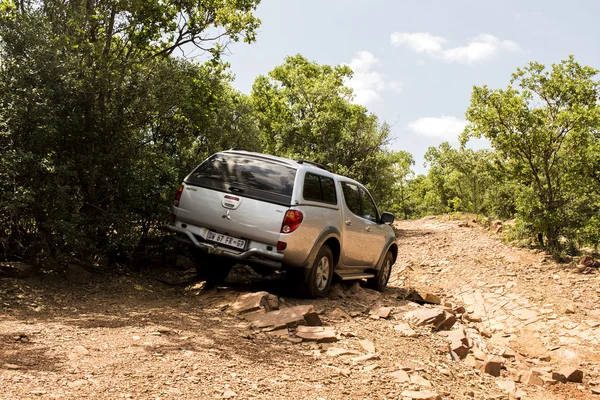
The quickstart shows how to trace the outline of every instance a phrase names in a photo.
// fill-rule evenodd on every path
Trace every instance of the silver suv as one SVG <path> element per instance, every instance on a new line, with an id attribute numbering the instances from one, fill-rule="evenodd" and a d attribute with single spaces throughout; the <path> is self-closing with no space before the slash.
<path id="1" fill-rule="evenodd" d="M 389 213 L 380 214 L 369 192 L 357 181 L 328 172 L 322 165 L 302 160 L 292 160 L 248 151 L 232 149 L 212 155 L 187 176 L 176 194 L 167 230 L 174 232 L 175 238 L 206 254 L 199 254 L 197 268 L 211 280 L 216 282 L 224 280 L 235 263 L 247 264 L 261 273 L 282 269 L 294 276 L 306 296 L 321 297 L 326 294 L 335 276 L 342 280 L 355 280 L 366 279 L 369 287 L 382 291 L 387 284 L 398 252 L 394 231 L 390 226 L 395 217 Z"/>

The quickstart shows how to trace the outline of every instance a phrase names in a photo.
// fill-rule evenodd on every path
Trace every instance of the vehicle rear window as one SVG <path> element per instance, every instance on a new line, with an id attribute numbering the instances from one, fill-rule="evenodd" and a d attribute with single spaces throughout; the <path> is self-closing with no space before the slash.
<path id="1" fill-rule="evenodd" d="M 333 179 L 315 174 L 307 173 L 305 176 L 304 181 L 303 196 L 305 200 L 308 200 L 333 204 L 337 204 L 337 199 L 335 189 L 335 185 Z"/>
<path id="2" fill-rule="evenodd" d="M 269 160 L 247 156 L 228 154 L 217 154 L 210 157 L 188 176 L 185 182 L 187 184 L 209 188 L 221 191 L 236 193 L 243 196 L 285 205 L 291 204 L 291 199 L 295 177 L 296 169 Z"/>

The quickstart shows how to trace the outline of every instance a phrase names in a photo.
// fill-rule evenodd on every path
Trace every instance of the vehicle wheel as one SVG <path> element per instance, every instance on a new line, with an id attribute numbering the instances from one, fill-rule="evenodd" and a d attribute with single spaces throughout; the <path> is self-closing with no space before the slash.
<path id="1" fill-rule="evenodd" d="M 313 298 L 324 297 L 327 293 L 330 287 L 333 276 L 333 271 L 334 267 L 333 260 L 333 255 L 331 250 L 328 246 L 324 245 L 319 251 L 316 257 L 305 284 L 305 294 L 309 297 Z"/>
<path id="2" fill-rule="evenodd" d="M 226 258 L 217 256 L 204 254 L 204 255 L 196 257 L 195 265 L 197 274 L 199 277 L 206 280 L 208 286 L 214 287 L 215 285 L 219 285 L 223 283 L 230 273 L 235 263 L 235 262 Z"/>
<path id="3" fill-rule="evenodd" d="M 378 272 L 375 277 L 367 280 L 367 287 L 376 290 L 380 292 L 384 291 L 387 284 L 391 275 L 392 266 L 394 262 L 392 253 L 388 252 L 385 257 L 382 266 Z"/>

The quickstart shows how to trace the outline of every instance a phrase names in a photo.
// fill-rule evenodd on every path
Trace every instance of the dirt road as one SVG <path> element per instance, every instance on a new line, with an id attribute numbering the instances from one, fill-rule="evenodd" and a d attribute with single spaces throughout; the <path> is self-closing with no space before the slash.
<path id="1" fill-rule="evenodd" d="M 389 289 L 382 295 L 356 285 L 336 286 L 328 299 L 310 300 L 292 298 L 281 279 L 260 279 L 239 268 L 226 289 L 203 291 L 200 284 L 173 287 L 159 282 L 152 276 L 160 271 L 144 271 L 139 274 L 96 277 L 91 283 L 78 285 L 67 282 L 63 276 L 43 274 L 23 279 L 0 279 L 0 399 L 77 399 L 81 398 L 186 399 L 412 399 L 423 398 L 464 399 L 505 399 L 519 397 L 526 399 L 586 399 L 596 397 L 591 393 L 599 374 L 600 313 L 595 309 L 598 299 L 598 274 L 582 275 L 573 267 L 555 264 L 539 253 L 509 247 L 483 228 L 432 218 L 397 223 L 400 252 Z M 299 340 L 294 328 L 271 331 L 252 327 L 250 321 L 232 311 L 232 305 L 240 294 L 263 290 L 279 296 L 280 309 L 313 304 L 323 324 L 335 330 L 335 338 L 325 343 Z M 461 360 L 451 349 L 448 332 L 434 330 L 430 324 L 419 325 L 416 318 L 407 318 L 407 314 L 440 309 L 446 301 L 453 304 L 443 310 L 457 318 L 450 332 L 464 332 L 468 354 Z M 421 305 L 406 299 L 412 287 L 441 297 L 442 305 Z M 582 383 L 551 381 L 552 374 L 566 367 L 583 372 Z M 480 365 L 495 356 L 501 367 L 499 377 L 480 372 Z M 369 313 L 377 305 L 391 308 L 389 318 L 377 318 Z"/>

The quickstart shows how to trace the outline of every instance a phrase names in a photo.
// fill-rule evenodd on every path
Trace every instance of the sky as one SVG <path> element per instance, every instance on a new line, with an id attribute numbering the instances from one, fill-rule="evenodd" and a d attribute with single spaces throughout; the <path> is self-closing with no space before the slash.
<path id="1" fill-rule="evenodd" d="M 392 149 L 408 151 L 414 156 L 416 173 L 425 172 L 423 156 L 429 147 L 448 141 L 457 147 L 458 136 L 465 127 L 465 112 L 469 105 L 472 86 L 486 85 L 492 88 L 506 88 L 513 72 L 533 60 L 549 66 L 574 54 L 577 62 L 600 68 L 600 53 L 598 49 L 600 2 L 589 1 L 476 1 L 322 0 L 263 0 L 255 13 L 262 21 L 255 44 L 232 43 L 226 58 L 235 76 L 234 87 L 248 94 L 256 77 L 267 73 L 283 62 L 286 56 L 299 54 L 319 64 L 348 65 L 354 70 L 354 78 L 348 83 L 355 91 L 355 101 L 392 126 Z M 485 140 L 471 143 L 474 148 L 487 147 Z"/>

